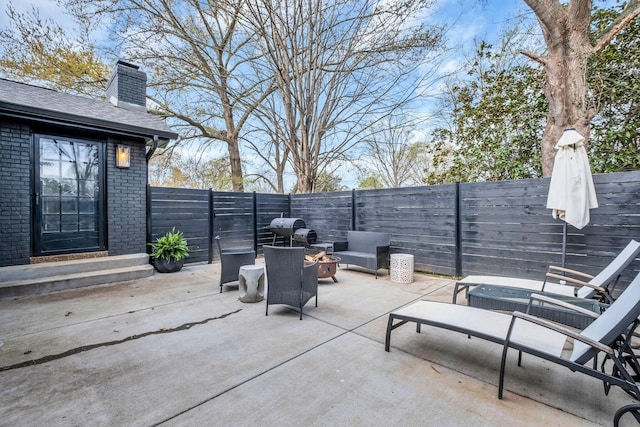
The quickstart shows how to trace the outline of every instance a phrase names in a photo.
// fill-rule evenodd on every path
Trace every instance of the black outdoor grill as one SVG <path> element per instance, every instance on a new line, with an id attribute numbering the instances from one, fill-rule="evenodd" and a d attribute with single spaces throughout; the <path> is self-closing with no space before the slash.
<path id="1" fill-rule="evenodd" d="M 305 246 L 309 246 L 315 244 L 317 240 L 317 234 L 314 230 L 306 228 L 300 228 L 295 230 L 293 236 L 293 240 L 304 245 Z"/>
<path id="2" fill-rule="evenodd" d="M 293 236 L 296 230 L 301 229 L 305 229 L 306 225 L 304 221 L 300 218 L 284 218 L 280 217 L 272 220 L 269 227 L 270 231 L 274 234 L 273 241 L 274 245 L 278 236 L 282 236 L 285 242 L 288 237 L 289 241 L 289 245 L 292 246 Z"/>
<path id="3" fill-rule="evenodd" d="M 307 228 L 304 220 L 300 218 L 286 218 L 280 217 L 272 220 L 269 227 L 270 230 L 274 235 L 272 244 L 275 244 L 277 237 L 283 237 L 283 244 L 289 238 L 289 246 L 292 246 L 294 241 L 305 246 L 309 246 L 316 243 L 317 239 L 317 234 L 314 230 Z"/>

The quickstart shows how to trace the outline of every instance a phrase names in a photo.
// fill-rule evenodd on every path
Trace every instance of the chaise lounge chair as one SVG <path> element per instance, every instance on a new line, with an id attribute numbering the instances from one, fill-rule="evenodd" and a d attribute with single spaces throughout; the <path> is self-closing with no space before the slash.
<path id="1" fill-rule="evenodd" d="M 636 398 L 640 398 L 640 390 L 628 368 L 633 369 L 635 374 L 640 367 L 629 345 L 632 333 L 639 323 L 640 309 L 640 273 L 613 304 L 602 315 L 594 314 L 597 318 L 587 327 L 579 332 L 525 313 L 515 312 L 511 315 L 467 306 L 431 301 L 419 301 L 390 313 L 386 332 L 385 351 L 390 351 L 391 331 L 409 322 L 414 322 L 417 326 L 417 332 L 421 333 L 421 325 L 428 325 L 458 332 L 497 343 L 503 345 L 503 350 L 499 378 L 498 397 L 502 398 L 503 393 L 507 351 L 511 348 L 519 351 L 518 365 L 520 365 L 521 354 L 526 353 L 558 364 L 601 380 L 605 383 L 605 393 L 613 385 L 618 386 Z M 612 372 L 608 373 L 597 369 L 597 356 L 601 353 L 613 362 Z M 562 352 L 565 342 L 569 339 L 573 340 L 573 350 L 568 357 L 563 357 Z M 586 365 L 593 360 L 593 368 Z M 549 298 L 541 297 L 551 302 Z"/>
<path id="2" fill-rule="evenodd" d="M 632 240 L 609 264 L 595 276 L 573 270 L 555 266 L 549 266 L 549 271 L 543 281 L 509 277 L 470 275 L 461 280 L 456 282 L 453 295 L 453 303 L 456 303 L 458 293 L 464 290 L 468 291 L 470 287 L 482 285 L 489 285 L 522 288 L 540 292 L 583 298 L 601 297 L 604 302 L 609 303 L 613 301 L 611 292 L 621 273 L 640 253 L 640 242 Z M 547 278 L 566 282 L 566 284 L 547 282 Z M 588 280 L 588 282 L 568 275 L 567 274 L 580 277 Z"/>

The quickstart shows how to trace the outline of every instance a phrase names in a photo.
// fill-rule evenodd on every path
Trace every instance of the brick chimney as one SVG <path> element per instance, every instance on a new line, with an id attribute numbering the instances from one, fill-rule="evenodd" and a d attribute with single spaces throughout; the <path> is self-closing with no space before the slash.
<path id="1" fill-rule="evenodd" d="M 107 84 L 106 93 L 107 100 L 117 107 L 139 111 L 146 111 L 146 98 L 147 78 L 146 73 L 140 70 L 138 66 L 119 60 L 116 65 L 114 71 Z"/>

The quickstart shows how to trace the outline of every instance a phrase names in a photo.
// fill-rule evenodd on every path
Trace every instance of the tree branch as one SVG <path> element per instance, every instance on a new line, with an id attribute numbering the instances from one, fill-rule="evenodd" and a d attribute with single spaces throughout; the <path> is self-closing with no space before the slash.
<path id="1" fill-rule="evenodd" d="M 520 53 L 537 62 L 544 66 L 546 65 L 546 61 L 544 57 L 528 51 L 525 51 L 521 50 Z"/>
<path id="2" fill-rule="evenodd" d="M 557 35 L 557 33 L 562 29 L 562 24 L 567 18 L 567 13 L 558 0 L 524 0 L 527 5 L 532 9 L 539 21 L 542 27 L 550 33 Z"/>
<path id="3" fill-rule="evenodd" d="M 640 15 L 640 0 L 631 0 L 611 26 L 602 36 L 596 44 L 594 48 L 594 53 L 598 53 L 608 45 L 618 33 L 634 19 Z"/>

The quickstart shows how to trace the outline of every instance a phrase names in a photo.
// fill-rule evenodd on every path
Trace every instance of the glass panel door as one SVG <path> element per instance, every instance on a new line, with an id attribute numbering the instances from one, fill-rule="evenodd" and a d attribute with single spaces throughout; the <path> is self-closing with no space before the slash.
<path id="1" fill-rule="evenodd" d="M 102 156 L 103 144 L 99 142 L 36 135 L 36 151 L 38 158 L 36 175 L 35 226 L 35 255 L 104 250 L 104 225 L 103 202 L 104 196 L 101 190 L 103 179 Z"/>

